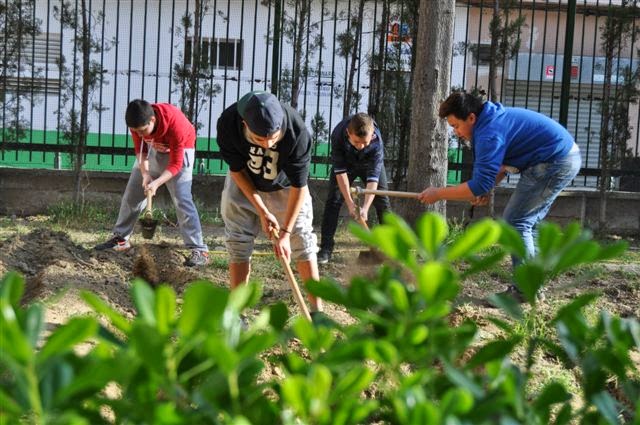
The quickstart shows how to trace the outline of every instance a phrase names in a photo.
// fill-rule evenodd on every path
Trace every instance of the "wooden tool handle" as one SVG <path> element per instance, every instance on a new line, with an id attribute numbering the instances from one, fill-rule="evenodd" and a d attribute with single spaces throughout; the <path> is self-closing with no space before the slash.
<path id="1" fill-rule="evenodd" d="M 147 196 L 147 201 L 146 210 L 148 213 L 152 213 L 152 200 L 153 196 L 151 192 L 149 191 L 147 191 L 146 198 Z"/>
<path id="2" fill-rule="evenodd" d="M 303 315 L 307 320 L 311 321 L 311 316 L 303 297 L 290 265 L 284 257 L 280 256 L 278 258 L 284 270 L 290 287 L 294 295 L 294 297 Z M 279 237 L 277 229 L 272 229 L 272 240 L 274 245 L 276 244 Z"/>
<path id="3" fill-rule="evenodd" d="M 351 188 L 352 194 L 358 195 L 371 194 L 382 196 L 405 198 L 417 199 L 420 193 L 414 192 L 407 192 L 386 190 L 382 190 L 364 189 L 359 187 Z"/>

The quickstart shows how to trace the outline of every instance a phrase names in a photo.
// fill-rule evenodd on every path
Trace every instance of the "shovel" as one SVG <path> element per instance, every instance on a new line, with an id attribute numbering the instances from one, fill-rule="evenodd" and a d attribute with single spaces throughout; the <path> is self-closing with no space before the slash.
<path id="1" fill-rule="evenodd" d="M 357 261 L 362 264 L 381 264 L 384 260 L 384 256 L 378 251 L 371 247 L 369 250 L 359 252 Z M 367 230 L 369 230 L 369 227 L 367 223 L 363 218 L 361 214 L 361 200 L 357 193 L 355 197 L 356 211 L 357 217 L 356 221 L 361 225 Z"/>
<path id="2" fill-rule="evenodd" d="M 140 220 L 142 231 L 143 238 L 148 239 L 152 239 L 155 233 L 156 228 L 158 223 L 158 219 L 154 219 L 152 205 L 152 198 L 153 196 L 151 192 L 147 192 L 147 202 L 146 209 L 141 220 Z"/>
<path id="3" fill-rule="evenodd" d="M 303 316 L 309 321 L 311 321 L 311 316 L 301 292 L 292 270 L 290 265 L 284 257 L 278 257 L 280 262 L 282 266 L 285 271 L 290 288 L 299 307 Z M 275 244 L 278 239 L 278 232 L 276 229 L 272 229 L 272 235 L 271 233 L 272 242 Z"/>

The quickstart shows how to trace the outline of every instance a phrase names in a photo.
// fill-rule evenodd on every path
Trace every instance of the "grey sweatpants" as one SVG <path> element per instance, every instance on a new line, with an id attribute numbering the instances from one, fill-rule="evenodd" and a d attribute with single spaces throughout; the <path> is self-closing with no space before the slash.
<path id="1" fill-rule="evenodd" d="M 258 234 L 262 232 L 260 219 L 256 210 L 237 185 L 231 176 L 227 173 L 221 203 L 221 212 L 225 225 L 225 241 L 231 263 L 241 263 L 250 261 L 254 246 L 254 241 Z M 307 194 L 291 233 L 291 244 L 292 258 L 297 261 L 311 260 L 316 258 L 317 246 L 317 239 L 312 227 L 313 217 L 313 211 L 310 194 Z M 288 188 L 272 192 L 258 192 L 269 210 L 277 219 L 280 224 L 284 223 L 290 189 Z"/>
<path id="2" fill-rule="evenodd" d="M 195 149 L 185 149 L 182 169 L 179 173 L 165 183 L 170 194 L 176 210 L 180 232 L 187 248 L 203 251 L 208 251 L 208 247 L 204 242 L 199 216 L 193 200 L 191 190 L 193 175 L 193 169 L 195 153 Z M 136 159 L 121 202 L 118 218 L 113 233 L 128 239 L 132 233 L 137 219 L 146 206 L 147 202 L 142 185 L 142 175 L 139 168 L 138 160 Z M 169 153 L 160 153 L 151 148 L 148 156 L 150 173 L 153 178 L 159 177 L 166 168 L 169 160 Z"/>

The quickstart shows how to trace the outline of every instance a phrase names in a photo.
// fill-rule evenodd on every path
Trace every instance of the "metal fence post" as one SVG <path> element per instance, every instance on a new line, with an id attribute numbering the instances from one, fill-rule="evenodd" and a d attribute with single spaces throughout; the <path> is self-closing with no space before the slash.
<path id="1" fill-rule="evenodd" d="M 282 9 L 281 0 L 274 0 L 274 33 L 273 40 L 272 63 L 271 92 L 278 97 L 279 74 L 280 68 L 279 61 L 280 63 L 280 48 L 281 26 L 281 19 Z"/>
<path id="2" fill-rule="evenodd" d="M 575 24 L 576 8 L 576 0 L 569 0 L 567 11 L 565 39 L 561 88 L 561 100 L 560 108 L 559 123 L 566 128 L 568 121 L 569 98 L 570 94 L 571 76 L 572 56 Z"/>

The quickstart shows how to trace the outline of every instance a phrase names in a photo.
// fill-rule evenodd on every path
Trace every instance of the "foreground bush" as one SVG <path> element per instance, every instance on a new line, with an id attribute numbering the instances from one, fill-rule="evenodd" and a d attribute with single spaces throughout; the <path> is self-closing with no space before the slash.
<path id="1" fill-rule="evenodd" d="M 138 424 L 274 423 L 301 424 L 397 423 L 402 424 L 462 424 L 633 423 L 640 418 L 640 380 L 630 352 L 640 349 L 639 322 L 601 312 L 595 321 L 585 319 L 584 309 L 596 295 L 582 295 L 559 309 L 553 320 L 557 334 L 549 336 L 515 330 L 528 329 L 536 314 L 535 293 L 550 278 L 576 265 L 615 257 L 625 249 L 623 243 L 602 248 L 575 224 L 562 230 L 549 224 L 539 230 L 540 256 L 518 267 L 513 277 L 533 307 L 524 310 L 510 298 L 495 296 L 490 300 L 502 310 L 501 318 L 490 318 L 504 333 L 495 340 L 478 342 L 478 327 L 471 319 L 452 326 L 452 303 L 459 291 L 461 279 L 497 265 L 508 253 L 523 254 L 522 242 L 511 227 L 488 220 L 475 224 L 452 242 L 446 242 L 447 226 L 439 216 L 424 215 L 414 231 L 395 215 L 368 233 L 354 226 L 353 231 L 364 241 L 382 251 L 391 261 L 379 270 L 375 279 L 355 278 L 347 288 L 327 280 L 309 285 L 313 293 L 346 308 L 359 321 L 351 326 L 327 321 L 315 326 L 300 318 L 290 318 L 283 303 L 266 307 L 246 330 L 239 315 L 260 300 L 260 286 L 252 284 L 231 293 L 206 282 L 191 283 L 178 307 L 174 290 L 163 286 L 154 291 L 142 281 L 132 283 L 132 296 L 139 315 L 130 322 L 91 292 L 82 295 L 100 317 L 75 317 L 42 340 L 43 310 L 41 305 L 19 306 L 24 282 L 18 274 L 5 275 L 0 292 L 0 365 L 0 422 L 80 424 L 113 423 Z M 571 393 L 562 382 L 550 380 L 539 391 L 531 392 L 532 369 L 541 350 L 577 372 L 582 394 Z M 280 380 L 261 373 L 267 364 L 284 372 Z M 515 365 L 510 359 L 518 350 L 525 353 L 525 365 Z M 73 348 L 84 342 L 91 345 L 87 354 L 78 354 Z M 462 260 L 469 265 L 462 275 L 455 266 Z"/>

